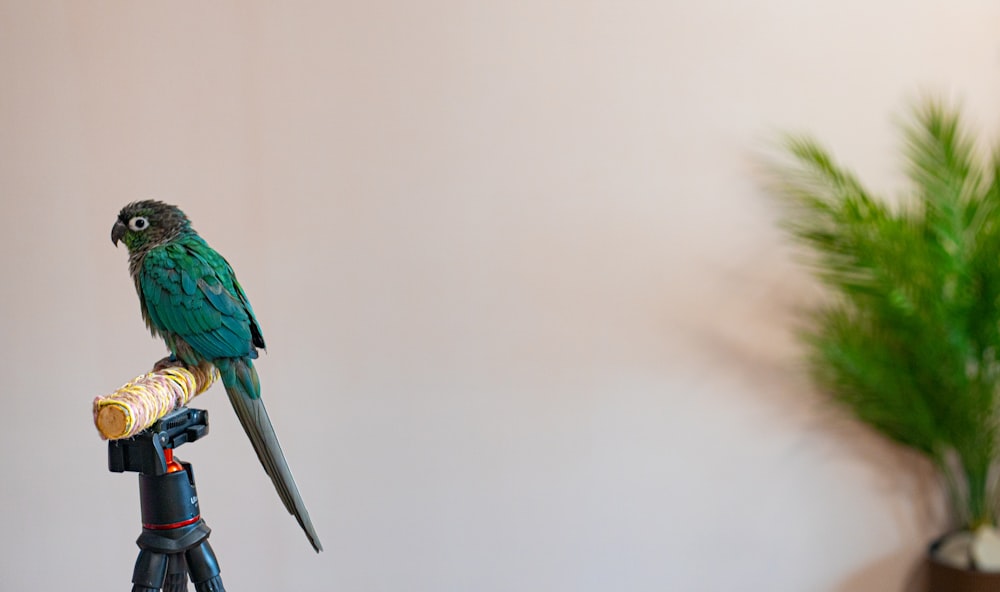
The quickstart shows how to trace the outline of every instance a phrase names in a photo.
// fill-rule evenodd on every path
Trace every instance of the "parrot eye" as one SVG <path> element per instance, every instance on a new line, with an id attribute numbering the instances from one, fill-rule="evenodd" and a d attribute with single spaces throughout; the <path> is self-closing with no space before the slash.
<path id="1" fill-rule="evenodd" d="M 135 231 L 141 231 L 146 229 L 149 225 L 148 219 L 143 216 L 138 216 L 130 219 L 128 224 L 129 228 Z"/>

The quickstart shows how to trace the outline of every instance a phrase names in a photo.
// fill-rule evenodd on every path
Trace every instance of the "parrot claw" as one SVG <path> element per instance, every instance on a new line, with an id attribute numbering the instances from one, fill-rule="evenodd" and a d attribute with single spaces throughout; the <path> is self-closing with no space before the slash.
<path id="1" fill-rule="evenodd" d="M 157 372 L 170 367 L 175 367 L 181 365 L 176 357 L 170 355 L 156 362 L 153 367 L 153 371 Z"/>

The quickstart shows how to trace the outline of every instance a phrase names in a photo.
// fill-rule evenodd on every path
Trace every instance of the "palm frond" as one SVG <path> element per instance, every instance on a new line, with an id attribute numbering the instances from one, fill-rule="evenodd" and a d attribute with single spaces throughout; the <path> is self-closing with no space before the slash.
<path id="1" fill-rule="evenodd" d="M 958 112 L 932 100 L 915 110 L 912 122 L 904 128 L 905 152 L 915 207 L 891 209 L 885 200 L 872 195 L 850 171 L 836 162 L 829 151 L 808 136 L 789 136 L 784 147 L 792 162 L 780 169 L 778 192 L 784 199 L 783 227 L 809 252 L 808 265 L 833 293 L 832 302 L 817 309 L 805 338 L 814 377 L 822 389 L 864 421 L 887 436 L 930 457 L 945 474 L 962 485 L 951 488 L 957 518 L 965 525 L 996 521 L 994 478 L 999 462 L 997 396 L 1000 381 L 1000 158 L 982 159 Z"/>

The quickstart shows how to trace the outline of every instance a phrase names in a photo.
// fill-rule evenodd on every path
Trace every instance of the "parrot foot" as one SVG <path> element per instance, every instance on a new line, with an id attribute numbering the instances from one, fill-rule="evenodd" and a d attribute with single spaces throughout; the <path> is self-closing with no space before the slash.
<path id="1" fill-rule="evenodd" d="M 184 366 L 174 355 L 170 355 L 156 362 L 153 367 L 153 371 L 159 371 L 167 368 L 179 366 Z"/>

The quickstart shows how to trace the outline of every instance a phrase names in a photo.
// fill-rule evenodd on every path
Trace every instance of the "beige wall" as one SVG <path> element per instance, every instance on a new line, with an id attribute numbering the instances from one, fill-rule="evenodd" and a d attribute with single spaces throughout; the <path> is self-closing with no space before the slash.
<path id="1" fill-rule="evenodd" d="M 124 202 L 151 196 L 179 203 L 210 242 L 230 259 L 253 300 L 270 348 L 259 367 L 269 408 L 327 551 L 317 558 L 277 500 L 218 388 L 198 401 L 212 412 L 212 437 L 179 452 L 196 465 L 203 508 L 229 589 L 380 591 L 880 591 L 900 589 L 935 529 L 935 497 L 921 495 L 913 462 L 824 407 L 801 375 L 790 330 L 797 310 L 817 295 L 774 230 L 774 211 L 752 175 L 752 157 L 779 128 L 814 130 L 879 187 L 897 190 L 891 119 L 922 87 L 960 98 L 989 130 L 997 124 L 1000 7 L 994 2 L 609 1 L 495 2 L 0 2 L 0 370 L 3 398 L 0 590 L 126 589 L 139 530 L 135 476 L 107 473 L 104 447 L 90 424 L 89 401 L 145 369 L 164 352 L 142 328 L 123 253 L 108 242 L 111 223 Z"/>

